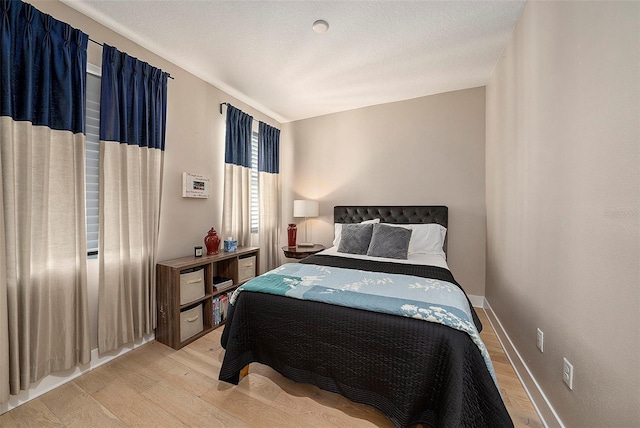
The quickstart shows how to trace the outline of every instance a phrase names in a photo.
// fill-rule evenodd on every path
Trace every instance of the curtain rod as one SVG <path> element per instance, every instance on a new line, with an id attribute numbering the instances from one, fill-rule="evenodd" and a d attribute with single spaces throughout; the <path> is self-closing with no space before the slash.
<path id="1" fill-rule="evenodd" d="M 226 102 L 222 102 L 224 103 L 220 103 L 220 114 L 223 114 L 222 110 L 222 106 L 224 105 L 229 106 L 230 104 Z"/>
<path id="2" fill-rule="evenodd" d="M 98 42 L 90 38 L 89 37 L 89 41 L 90 41 L 100 46 L 103 46 L 103 43 Z M 175 80 L 174 77 L 172 77 L 168 72 L 167 75 L 168 73 L 168 78 L 173 79 L 171 80 Z"/>

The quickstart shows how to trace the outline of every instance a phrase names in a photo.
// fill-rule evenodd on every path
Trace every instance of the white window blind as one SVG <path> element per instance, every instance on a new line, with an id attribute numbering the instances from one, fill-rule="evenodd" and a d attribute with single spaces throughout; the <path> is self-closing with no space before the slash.
<path id="1" fill-rule="evenodd" d="M 99 208 L 98 204 L 99 192 L 99 133 L 100 111 L 100 92 L 101 78 L 97 75 L 87 72 L 86 97 L 86 169 L 85 173 L 86 181 L 86 212 L 87 246 L 88 256 L 96 256 L 98 252 L 99 218 Z"/>
<path id="2" fill-rule="evenodd" d="M 251 167 L 251 204 L 250 208 L 251 226 L 251 233 L 258 233 L 259 223 L 259 203 L 258 180 L 258 132 L 252 132 L 252 144 Z"/>

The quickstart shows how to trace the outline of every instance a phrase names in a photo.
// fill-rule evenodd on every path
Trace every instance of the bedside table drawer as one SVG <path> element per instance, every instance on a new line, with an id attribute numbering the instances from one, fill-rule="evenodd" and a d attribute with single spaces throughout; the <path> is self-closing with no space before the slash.
<path id="1" fill-rule="evenodd" d="M 250 256 L 252 257 L 239 258 L 238 263 L 238 282 L 241 283 L 255 277 L 256 275 L 256 256 Z"/>

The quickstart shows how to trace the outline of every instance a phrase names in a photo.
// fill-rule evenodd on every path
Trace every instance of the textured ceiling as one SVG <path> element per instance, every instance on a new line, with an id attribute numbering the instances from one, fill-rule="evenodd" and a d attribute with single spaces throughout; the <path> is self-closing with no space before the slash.
<path id="1" fill-rule="evenodd" d="M 62 0 L 63 2 L 279 121 L 285 122 L 362 107 L 485 85 L 491 75 L 524 6 L 525 0 L 499 1 L 244 1 L 166 0 L 162 1 Z M 329 22 L 329 31 L 320 35 L 312 31 L 312 23 L 319 18 Z"/>

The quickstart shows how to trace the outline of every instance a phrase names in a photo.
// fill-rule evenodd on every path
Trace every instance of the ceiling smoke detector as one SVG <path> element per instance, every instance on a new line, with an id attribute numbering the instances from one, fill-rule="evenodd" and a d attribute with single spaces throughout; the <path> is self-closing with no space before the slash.
<path id="1" fill-rule="evenodd" d="M 322 34 L 326 32 L 328 30 L 329 26 L 328 22 L 324 20 L 317 20 L 313 23 L 312 27 L 314 31 L 318 34 Z"/>

